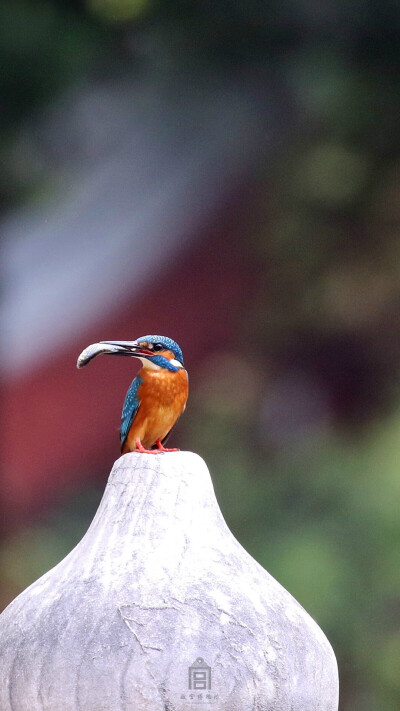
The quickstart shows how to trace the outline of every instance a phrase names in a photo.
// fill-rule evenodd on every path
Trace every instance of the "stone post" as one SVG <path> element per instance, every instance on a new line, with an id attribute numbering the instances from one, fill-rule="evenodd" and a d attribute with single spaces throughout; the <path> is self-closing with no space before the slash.
<path id="1" fill-rule="evenodd" d="M 229 531 L 218 506 L 207 467 L 199 456 L 186 452 L 153 455 L 127 453 L 115 463 L 98 510 L 84 538 L 66 558 L 17 597 L 0 616 L 0 711 L 195 711 L 201 708 L 213 711 L 336 711 L 338 702 L 337 666 L 332 648 L 319 627 L 289 593 L 246 552 Z"/>

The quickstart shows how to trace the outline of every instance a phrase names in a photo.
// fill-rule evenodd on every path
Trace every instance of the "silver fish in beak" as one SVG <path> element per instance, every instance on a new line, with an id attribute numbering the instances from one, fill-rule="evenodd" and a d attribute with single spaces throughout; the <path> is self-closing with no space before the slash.
<path id="1" fill-rule="evenodd" d="M 111 355 L 117 355 L 135 357 L 146 357 L 155 355 L 152 351 L 139 345 L 136 341 L 103 341 L 98 343 L 92 344 L 85 348 L 79 356 L 77 360 L 77 368 L 79 369 L 85 366 L 98 355 L 102 354 Z"/>
<path id="2" fill-rule="evenodd" d="M 90 345 L 82 351 L 77 360 L 77 369 L 82 368 L 87 365 L 90 361 L 98 355 L 103 354 L 107 354 L 111 355 L 119 353 L 121 349 L 116 346 L 107 345 L 102 343 L 96 343 Z"/>

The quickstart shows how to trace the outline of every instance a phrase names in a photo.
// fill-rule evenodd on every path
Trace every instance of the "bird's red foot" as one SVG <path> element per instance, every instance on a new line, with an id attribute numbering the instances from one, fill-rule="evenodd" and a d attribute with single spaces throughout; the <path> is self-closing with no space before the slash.
<path id="1" fill-rule="evenodd" d="M 159 439 L 155 441 L 159 452 L 176 452 L 180 451 L 179 449 L 175 448 L 164 448 L 161 441 Z"/>
<path id="2" fill-rule="evenodd" d="M 134 450 L 140 453 L 153 454 L 157 454 L 161 452 L 176 452 L 181 450 L 174 448 L 164 448 L 160 440 L 156 440 L 157 449 L 148 449 L 144 448 L 144 447 L 139 439 L 135 441 L 136 449 Z"/>
<path id="3" fill-rule="evenodd" d="M 133 451 L 136 451 L 140 453 L 153 454 L 157 454 L 159 450 L 157 449 L 156 451 L 155 449 L 151 450 L 144 448 L 144 447 L 139 439 L 135 441 L 136 449 Z"/>

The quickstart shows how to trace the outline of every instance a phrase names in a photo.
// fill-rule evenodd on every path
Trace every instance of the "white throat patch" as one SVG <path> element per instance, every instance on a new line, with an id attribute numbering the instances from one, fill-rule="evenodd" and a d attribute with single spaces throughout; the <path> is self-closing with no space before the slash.
<path id="1" fill-rule="evenodd" d="M 149 359 L 141 357 L 140 360 L 141 361 L 144 368 L 146 368 L 154 370 L 162 370 L 161 366 L 160 366 L 156 364 L 149 358 Z M 174 367 L 179 368 L 183 368 L 183 366 L 178 360 L 174 359 L 173 358 L 170 362 Z"/>
<path id="2" fill-rule="evenodd" d="M 153 362 L 152 361 L 152 360 L 145 358 L 140 358 L 140 362 L 141 361 L 144 368 L 155 370 L 161 370 L 161 367 Z"/>

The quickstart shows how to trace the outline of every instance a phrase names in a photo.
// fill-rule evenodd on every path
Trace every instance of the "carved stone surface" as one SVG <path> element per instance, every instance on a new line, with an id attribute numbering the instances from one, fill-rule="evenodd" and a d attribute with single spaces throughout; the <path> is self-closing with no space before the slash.
<path id="1" fill-rule="evenodd" d="M 100 506 L 88 531 L 76 548 L 61 562 L 17 597 L 0 616 L 0 711 L 188 711 L 206 707 L 216 711 L 336 711 L 338 700 L 337 666 L 332 648 L 319 627 L 285 589 L 276 581 L 241 547 L 228 529 L 217 504 L 207 467 L 201 458 L 192 453 L 183 452 L 158 455 L 126 454 L 115 463 Z"/>

